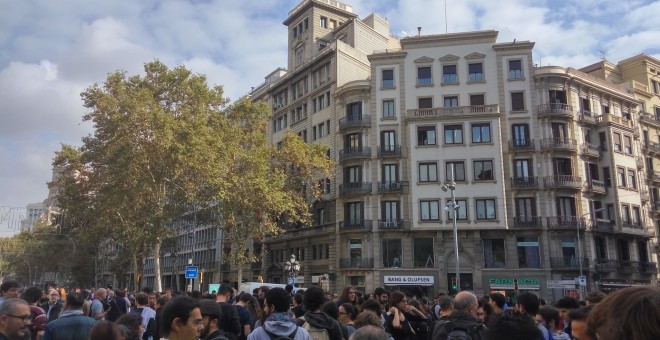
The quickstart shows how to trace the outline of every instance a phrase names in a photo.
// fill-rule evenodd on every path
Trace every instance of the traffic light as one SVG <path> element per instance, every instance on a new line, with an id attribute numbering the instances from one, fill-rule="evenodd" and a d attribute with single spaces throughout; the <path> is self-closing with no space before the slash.
<path id="1" fill-rule="evenodd" d="M 451 282 L 451 286 L 453 290 L 456 290 L 457 288 L 457 281 L 456 277 L 452 277 Z"/>
<path id="2" fill-rule="evenodd" d="M 514 290 L 516 290 L 517 292 L 518 288 L 518 279 L 516 278 L 513 279 L 514 285 Z"/>

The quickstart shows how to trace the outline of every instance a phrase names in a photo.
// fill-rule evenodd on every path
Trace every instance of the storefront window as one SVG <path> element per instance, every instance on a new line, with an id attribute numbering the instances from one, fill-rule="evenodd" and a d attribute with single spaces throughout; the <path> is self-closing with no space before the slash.
<path id="1" fill-rule="evenodd" d="M 434 255 L 433 238 L 415 238 L 413 241 L 414 268 L 434 268 Z"/>
<path id="2" fill-rule="evenodd" d="M 402 258 L 401 255 L 402 254 L 401 247 L 401 239 L 384 239 L 382 242 L 382 250 L 383 268 L 397 268 L 401 267 Z"/>
<path id="3" fill-rule="evenodd" d="M 484 260 L 486 268 L 505 268 L 505 252 L 504 239 L 483 239 L 484 249 Z"/>
<path id="4" fill-rule="evenodd" d="M 540 255 L 539 248 L 538 237 L 534 236 L 530 236 L 526 237 L 517 237 L 517 250 L 518 256 L 519 268 L 540 268 Z"/>

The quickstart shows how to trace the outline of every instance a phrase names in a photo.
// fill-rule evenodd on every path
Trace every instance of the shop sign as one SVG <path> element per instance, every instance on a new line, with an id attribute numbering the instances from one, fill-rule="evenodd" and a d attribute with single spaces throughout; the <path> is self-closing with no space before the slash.
<path id="1" fill-rule="evenodd" d="M 575 289 L 576 284 L 575 280 L 547 280 L 547 287 L 550 289 Z"/>
<path id="2" fill-rule="evenodd" d="M 384 285 L 413 285 L 430 286 L 434 284 L 434 276 L 384 276 Z"/>
<path id="3" fill-rule="evenodd" d="M 541 284 L 539 279 L 531 278 L 495 278 L 493 279 L 489 279 L 489 285 L 491 289 L 516 289 L 516 285 L 518 289 L 540 289 Z"/>

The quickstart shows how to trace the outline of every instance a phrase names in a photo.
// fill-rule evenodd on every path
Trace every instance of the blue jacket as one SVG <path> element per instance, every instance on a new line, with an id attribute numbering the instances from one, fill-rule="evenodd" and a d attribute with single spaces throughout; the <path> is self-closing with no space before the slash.
<path id="1" fill-rule="evenodd" d="M 67 310 L 61 313 L 59 318 L 48 323 L 43 339 L 44 340 L 88 340 L 91 330 L 96 323 L 96 320 L 90 317 L 82 315 L 82 310 Z"/>

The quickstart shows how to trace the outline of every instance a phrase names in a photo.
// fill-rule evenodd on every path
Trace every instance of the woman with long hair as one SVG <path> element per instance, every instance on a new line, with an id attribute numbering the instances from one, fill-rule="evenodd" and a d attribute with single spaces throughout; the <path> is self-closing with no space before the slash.
<path id="1" fill-rule="evenodd" d="M 142 318 L 140 314 L 134 313 L 128 313 L 123 315 L 115 322 L 123 336 L 124 340 L 141 340 L 145 329 L 142 322 Z"/>
<path id="2" fill-rule="evenodd" d="M 348 285 L 343 288 L 342 292 L 337 301 L 337 306 L 339 306 L 343 304 L 344 303 L 349 303 L 353 305 L 356 309 L 358 307 L 357 300 L 357 291 L 353 286 L 349 285 Z"/>
<path id="3" fill-rule="evenodd" d="M 390 308 L 385 317 L 385 329 L 387 333 L 391 334 L 395 340 L 409 340 L 416 339 L 414 331 L 406 315 L 408 309 L 407 298 L 403 293 L 399 291 L 391 292 L 390 299 Z"/>
<path id="4" fill-rule="evenodd" d="M 262 312 L 257 298 L 248 293 L 241 293 L 235 303 L 241 326 L 241 333 L 239 339 L 244 340 L 255 329 L 255 325 L 258 320 L 261 320 Z"/>

